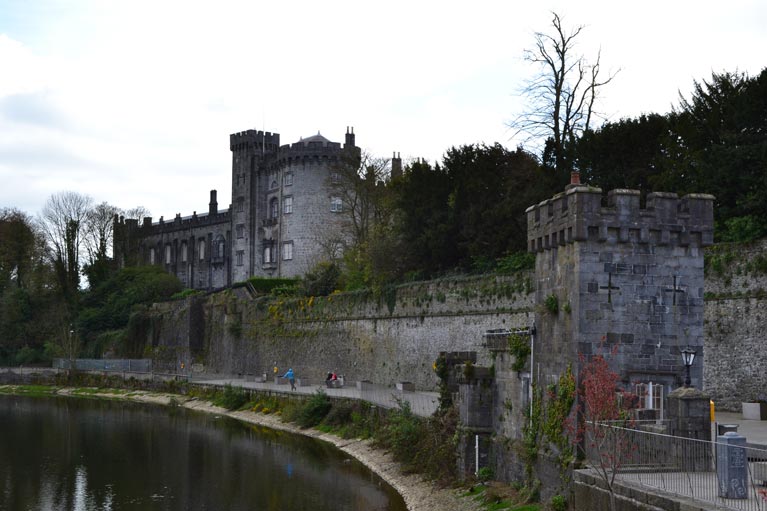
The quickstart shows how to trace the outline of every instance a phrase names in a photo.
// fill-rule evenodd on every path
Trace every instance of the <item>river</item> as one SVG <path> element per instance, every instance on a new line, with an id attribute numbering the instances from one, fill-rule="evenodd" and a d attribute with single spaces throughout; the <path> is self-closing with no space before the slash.
<path id="1" fill-rule="evenodd" d="M 173 510 L 354 511 L 358 510 L 405 511 L 405 504 L 396 491 L 361 464 L 328 444 L 299 436 L 245 424 L 230 418 L 194 412 L 181 408 L 170 408 L 120 401 L 75 398 L 0 396 L 0 510 L 60 511 Z"/>

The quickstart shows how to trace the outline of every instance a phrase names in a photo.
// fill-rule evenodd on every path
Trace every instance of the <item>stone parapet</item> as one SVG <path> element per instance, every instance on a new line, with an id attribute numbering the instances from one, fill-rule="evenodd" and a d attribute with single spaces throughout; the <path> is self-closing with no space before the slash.
<path id="1" fill-rule="evenodd" d="M 257 148 L 269 152 L 278 150 L 280 146 L 280 134 L 253 130 L 246 130 L 246 131 L 235 133 L 230 135 L 230 150 L 234 151 L 251 149 L 252 150 Z"/>
<path id="2" fill-rule="evenodd" d="M 538 252 L 578 241 L 594 241 L 612 243 L 637 243 L 658 245 L 703 247 L 713 244 L 713 196 L 704 194 L 687 194 L 680 199 L 675 193 L 656 192 L 648 194 L 646 208 L 640 208 L 640 192 L 636 190 L 618 189 L 607 192 L 607 206 L 602 206 L 602 189 L 585 186 L 572 186 L 566 191 L 527 209 L 528 231 L 528 251 Z"/>

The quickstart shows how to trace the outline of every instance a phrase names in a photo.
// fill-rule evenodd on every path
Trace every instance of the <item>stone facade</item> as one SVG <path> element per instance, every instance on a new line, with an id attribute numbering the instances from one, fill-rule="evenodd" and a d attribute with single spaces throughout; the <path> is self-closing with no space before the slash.
<path id="1" fill-rule="evenodd" d="M 318 262 L 335 256 L 346 239 L 344 205 L 336 168 L 344 162 L 352 162 L 360 156 L 353 131 L 348 129 L 343 144 L 332 142 L 319 134 L 281 147 L 279 134 L 253 130 L 232 134 L 229 139 L 232 156 L 232 206 L 219 211 L 216 191 L 211 191 L 208 214 L 177 215 L 173 221 L 145 219 L 140 226 L 136 220 L 115 218 L 114 257 L 122 264 L 157 264 L 176 275 L 187 288 L 219 289 L 254 276 L 289 277 L 303 275 Z"/>
<path id="2" fill-rule="evenodd" d="M 741 411 L 741 402 L 767 399 L 767 353 L 765 349 L 764 332 L 767 319 L 767 239 L 749 244 L 720 244 L 707 249 L 706 280 L 705 333 L 706 361 L 704 368 L 704 389 L 715 401 L 717 410 Z"/>
<path id="3" fill-rule="evenodd" d="M 627 388 L 636 383 L 661 383 L 668 391 L 683 383 L 684 370 L 679 350 L 687 345 L 697 349 L 698 358 L 692 369 L 692 384 L 701 389 L 704 361 L 703 342 L 704 272 L 703 248 L 713 243 L 713 197 L 708 195 L 688 195 L 680 198 L 670 193 L 652 193 L 648 195 L 646 208 L 640 208 L 640 192 L 632 190 L 613 190 L 608 193 L 606 206 L 602 206 L 602 190 L 571 184 L 567 191 L 528 209 L 528 242 L 530 251 L 536 253 L 536 320 L 540 341 L 536 345 L 534 372 L 545 379 L 544 384 L 555 382 L 571 362 L 576 373 L 580 355 L 589 356 L 603 351 Z"/>

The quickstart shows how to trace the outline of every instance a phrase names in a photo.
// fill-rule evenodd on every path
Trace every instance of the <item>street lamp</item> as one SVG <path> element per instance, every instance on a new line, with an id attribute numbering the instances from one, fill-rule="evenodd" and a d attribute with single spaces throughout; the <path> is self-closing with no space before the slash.
<path id="1" fill-rule="evenodd" d="M 685 381 L 684 383 L 685 387 L 689 387 L 691 383 L 690 368 L 694 361 L 697 352 L 688 345 L 684 349 L 680 350 L 685 368 L 686 372 Z"/>

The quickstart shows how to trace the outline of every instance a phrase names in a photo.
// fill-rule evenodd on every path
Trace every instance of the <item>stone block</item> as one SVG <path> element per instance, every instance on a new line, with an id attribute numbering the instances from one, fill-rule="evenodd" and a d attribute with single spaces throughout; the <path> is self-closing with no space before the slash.
<path id="1" fill-rule="evenodd" d="M 741 402 L 742 409 L 742 413 L 743 419 L 748 420 L 767 420 L 767 402 Z"/>

